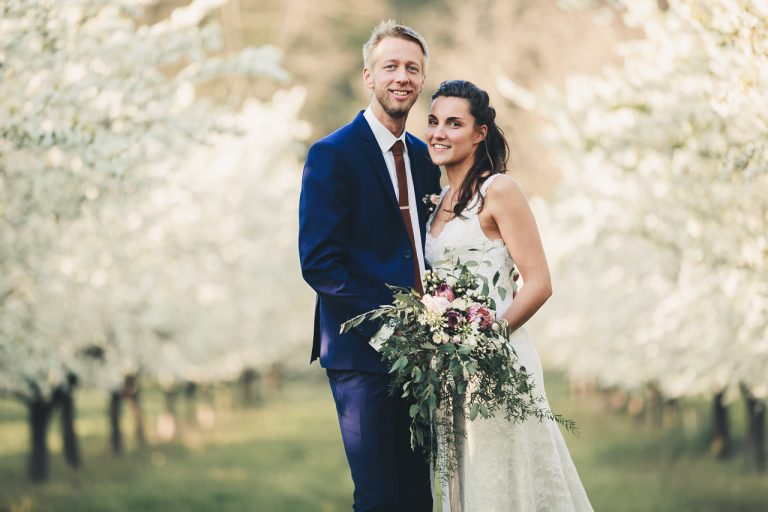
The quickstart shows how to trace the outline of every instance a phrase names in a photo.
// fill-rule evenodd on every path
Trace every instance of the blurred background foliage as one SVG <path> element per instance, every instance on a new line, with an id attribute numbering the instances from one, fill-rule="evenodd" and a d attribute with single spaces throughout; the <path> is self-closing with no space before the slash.
<path id="1" fill-rule="evenodd" d="M 350 508 L 351 488 L 332 401 L 322 370 L 308 366 L 313 292 L 301 282 L 295 254 L 296 206 L 302 161 L 309 144 L 350 121 L 369 101 L 362 80 L 361 47 L 378 21 L 392 17 L 424 34 L 430 44 L 431 58 L 425 90 L 408 118 L 408 130 L 422 136 L 431 93 L 443 79 L 468 79 L 487 89 L 512 147 L 511 172 L 532 200 L 551 260 L 567 270 L 556 276 L 555 299 L 537 315 L 538 347 L 554 369 L 582 368 L 582 375 L 548 373 L 548 390 L 554 410 L 574 419 L 584 434 L 566 439 L 596 511 L 756 511 L 765 509 L 765 386 L 760 384 L 762 309 L 732 306 L 720 289 L 742 254 L 722 248 L 723 260 L 702 262 L 712 241 L 740 248 L 756 263 L 732 282 L 759 288 L 768 243 L 756 234 L 766 224 L 763 168 L 747 180 L 737 171 L 766 145 L 761 130 L 729 131 L 745 100 L 764 107 L 766 95 L 745 95 L 767 78 L 749 66 L 760 51 L 760 27 L 734 16 L 758 40 L 746 51 L 739 31 L 722 30 L 722 69 L 684 45 L 690 35 L 718 33 L 703 0 L 680 0 L 673 5 L 689 24 L 684 34 L 674 17 L 657 42 L 674 64 L 691 64 L 699 95 L 687 105 L 688 70 L 665 69 L 674 83 L 655 83 L 654 54 L 637 49 L 628 71 L 616 46 L 646 37 L 640 23 L 631 26 L 613 9 L 621 0 L 383 0 L 229 0 L 214 8 L 199 0 L 207 22 L 221 25 L 221 54 L 235 56 L 246 47 L 271 45 L 283 54 L 278 68 L 270 51 L 259 55 L 270 69 L 249 69 L 247 61 L 213 78 L 167 91 L 155 75 L 147 83 L 156 103 L 179 117 L 155 119 L 160 135 L 178 125 L 206 144 L 150 139 L 181 154 L 149 172 L 140 165 L 147 154 L 131 153 L 118 174 L 98 161 L 81 173 L 93 146 L 74 137 L 71 147 L 51 139 L 34 115 L 4 131 L 8 148 L 27 145 L 33 158 L 8 167 L 0 150 L 0 220 L 0 271 L 0 512 L 136 510 L 330 511 Z M 119 72 L 104 88 L 118 86 L 117 121 L 129 110 L 127 130 L 100 118 L 100 108 L 73 113 L 95 115 L 101 135 L 117 136 L 117 154 L 133 141 L 146 141 L 143 101 L 120 89 Z M 188 63 L 178 40 L 203 45 L 195 28 L 176 27 L 168 45 L 176 59 L 162 69 L 169 81 Z M 186 1 L 123 1 L 141 7 L 137 22 L 153 24 L 173 16 Z M 707 95 L 731 70 L 744 71 L 745 81 L 724 107 Z M 634 243 L 621 226 L 664 234 L 681 256 L 663 258 L 652 236 Z M 702 207 L 704 221 L 679 198 L 707 206 L 709 183 L 718 184 L 719 205 L 735 222 Z M 41 99 L 21 88 L 2 84 L 12 113 Z M 43 455 L 41 435 L 51 450 L 50 470 L 28 475 L 46 485 L 29 482 L 23 467 Z M 655 16 L 671 8 L 667 1 L 640 0 L 650 27 L 665 27 Z M 750 142 L 725 155 L 738 164 L 721 173 L 725 135 Z M 244 129 L 242 137 L 221 136 L 211 122 L 221 116 Z M 756 13 L 749 0 L 717 0 L 725 12 Z M 71 108 L 64 100 L 37 113 L 62 109 L 62 134 L 69 136 Z M 730 336 L 744 311 L 754 311 L 753 331 Z M 4 66 L 5 78 L 18 79 L 27 68 L 23 61 Z M 135 40 L 149 64 L 166 58 Z M 51 214 L 49 197 L 61 202 L 70 217 Z M 558 121 L 558 136 L 542 139 L 541 132 Z M 660 327 L 651 339 L 636 335 L 648 326 Z M 43 13 L 57 2 L 30 2 Z M 655 110 L 654 100 L 681 108 Z M 695 386 L 675 377 L 689 373 L 695 377 Z M 717 144 L 698 145 L 702 132 Z M 39 183 L 28 162 L 41 165 Z M 176 103 L 201 108 L 190 115 Z M 646 105 L 646 85 L 657 87 Z M 759 112 L 741 119 L 759 124 Z M 10 194 L 11 184 L 29 195 Z M 580 73 L 597 79 L 570 80 Z M 223 108 L 207 110 L 206 99 Z M 766 298 L 763 288 L 748 297 Z M 535 195 L 556 205 L 550 210 Z"/>
<path id="2" fill-rule="evenodd" d="M 500 95 L 497 83 L 501 77 L 506 77 L 536 93 L 547 87 L 561 87 L 568 74 L 594 72 L 615 59 L 614 45 L 620 41 L 639 36 L 639 32 L 624 25 L 620 17 L 602 5 L 580 11 L 563 11 L 554 0 L 386 0 L 378 2 L 356 2 L 352 0 L 230 0 L 219 11 L 227 49 L 233 51 L 245 45 L 274 45 L 284 53 L 283 67 L 290 73 L 292 82 L 307 88 L 307 96 L 302 115 L 313 127 L 311 139 L 318 139 L 347 123 L 370 101 L 362 80 L 362 47 L 374 25 L 384 19 L 395 19 L 416 29 L 427 38 L 431 54 L 425 89 L 409 116 L 407 130 L 423 138 L 431 94 L 443 80 L 465 78 L 488 90 L 512 149 L 511 171 L 531 194 L 550 195 L 558 174 L 537 134 L 542 120 L 536 115 L 513 106 Z M 237 78 L 206 91 L 219 101 L 241 96 L 244 91 L 266 99 L 277 86 L 274 82 L 260 78 Z M 162 1 L 152 4 L 148 12 L 152 19 L 165 16 L 183 1 Z"/>

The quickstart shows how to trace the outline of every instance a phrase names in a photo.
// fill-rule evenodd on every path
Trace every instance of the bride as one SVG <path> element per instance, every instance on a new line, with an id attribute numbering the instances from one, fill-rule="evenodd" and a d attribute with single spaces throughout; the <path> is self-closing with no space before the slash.
<path id="1" fill-rule="evenodd" d="M 427 225 L 425 257 L 438 273 L 447 253 L 464 260 L 473 259 L 481 253 L 491 265 L 480 265 L 478 271 L 490 279 L 497 270 L 501 277 L 498 287 L 513 289 L 508 277 L 515 266 L 522 277 L 524 285 L 514 297 L 506 296 L 504 300 L 492 291 L 491 296 L 513 332 L 510 341 L 518 355 L 520 362 L 533 376 L 538 392 L 544 399 L 542 407 L 547 408 L 541 363 L 537 351 L 522 327 L 552 294 L 550 275 L 535 221 L 526 199 L 517 183 L 505 173 L 509 146 L 495 120 L 495 111 L 489 104 L 488 94 L 469 81 L 444 81 L 432 97 L 426 139 L 433 162 L 445 168 L 448 182 Z M 467 422 L 459 475 L 462 493 L 450 492 L 447 484 L 443 484 L 443 512 L 479 512 L 588 511 L 592 509 L 558 426 L 552 421 L 528 420 L 520 424 L 508 421 L 501 416 Z"/>

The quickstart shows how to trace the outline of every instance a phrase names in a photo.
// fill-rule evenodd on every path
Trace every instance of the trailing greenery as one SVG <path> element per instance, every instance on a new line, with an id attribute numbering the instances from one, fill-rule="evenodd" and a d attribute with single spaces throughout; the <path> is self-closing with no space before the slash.
<path id="1" fill-rule="evenodd" d="M 426 271 L 424 277 L 424 295 L 406 288 L 394 287 L 394 303 L 355 317 L 342 325 L 342 331 L 348 331 L 367 321 L 382 320 L 382 326 L 372 342 L 389 366 L 393 376 L 392 393 L 411 401 L 411 446 L 421 448 L 445 479 L 458 469 L 462 443 L 466 433 L 465 424 L 480 417 L 489 418 L 498 414 L 513 422 L 521 422 L 529 418 L 556 421 L 572 432 L 576 429 L 574 422 L 552 412 L 545 406 L 541 391 L 534 386 L 532 377 L 519 362 L 510 339 L 513 335 L 505 319 L 496 316 L 496 304 L 490 293 L 503 299 L 508 293 L 499 283 L 500 277 L 498 270 L 490 280 L 476 270 L 488 262 L 480 252 L 476 261 L 463 262 L 451 256 L 446 265 L 436 262 L 435 269 Z M 510 283 L 515 294 L 517 270 L 513 267 L 504 283 Z"/>

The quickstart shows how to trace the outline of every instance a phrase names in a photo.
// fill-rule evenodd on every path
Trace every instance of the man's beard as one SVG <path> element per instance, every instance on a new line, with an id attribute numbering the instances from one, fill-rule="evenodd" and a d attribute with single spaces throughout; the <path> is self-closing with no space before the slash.
<path id="1" fill-rule="evenodd" d="M 378 89 L 374 87 L 375 95 L 379 103 L 385 112 L 391 117 L 397 119 L 407 116 L 408 113 L 418 97 L 415 93 L 408 103 L 396 102 L 389 97 L 388 89 Z"/>

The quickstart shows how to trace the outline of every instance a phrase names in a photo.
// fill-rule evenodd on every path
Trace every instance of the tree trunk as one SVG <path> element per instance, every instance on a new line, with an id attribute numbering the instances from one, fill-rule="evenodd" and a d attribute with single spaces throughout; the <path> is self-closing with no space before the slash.
<path id="1" fill-rule="evenodd" d="M 48 477 L 48 461 L 49 459 L 47 441 L 47 433 L 52 407 L 51 402 L 40 399 L 28 403 L 28 418 L 30 430 L 30 435 L 31 447 L 28 463 L 28 477 L 35 482 L 44 482 Z"/>
<path id="2" fill-rule="evenodd" d="M 766 405 L 765 401 L 756 399 L 745 387 L 742 387 L 742 392 L 746 402 L 747 416 L 747 436 L 746 451 L 747 461 L 750 467 L 759 473 L 765 472 L 766 466 L 765 427 L 765 411 Z"/>
<path id="3" fill-rule="evenodd" d="M 661 394 L 657 386 L 655 385 L 649 385 L 648 389 L 649 399 L 649 411 L 651 424 L 656 427 L 661 427 L 663 424 L 663 402 Z"/>
<path id="4" fill-rule="evenodd" d="M 75 423 L 74 390 L 74 386 L 70 386 L 67 390 L 63 389 L 57 391 L 58 399 L 58 404 L 61 408 L 61 417 L 60 415 L 63 448 L 65 459 L 71 467 L 76 468 L 80 466 L 81 462 L 81 458 L 78 441 L 75 428 Z"/>
<path id="5" fill-rule="evenodd" d="M 158 419 L 158 426 L 157 431 L 159 438 L 165 441 L 171 441 L 180 437 L 180 423 L 178 420 L 176 405 L 177 391 L 174 387 L 164 390 L 164 402 L 165 406 L 163 412 Z"/>
<path id="6" fill-rule="evenodd" d="M 184 391 L 185 401 L 185 406 L 186 422 L 191 425 L 197 424 L 196 414 L 197 396 L 198 387 L 196 383 L 190 381 L 186 383 Z"/>
<path id="7" fill-rule="evenodd" d="M 257 370 L 251 368 L 243 370 L 241 379 L 243 390 L 243 403 L 244 407 L 252 407 L 258 405 L 261 399 L 260 392 L 260 376 Z"/>
<path id="8" fill-rule="evenodd" d="M 271 392 L 280 392 L 283 386 L 285 370 L 282 363 L 276 362 L 270 366 L 265 377 L 266 384 L 268 385 Z"/>
<path id="9" fill-rule="evenodd" d="M 118 455 L 123 454 L 123 437 L 120 424 L 122 404 L 122 393 L 119 391 L 114 391 L 110 393 L 109 412 L 109 420 L 111 433 L 110 440 L 111 447 L 113 454 Z"/>
<path id="10" fill-rule="evenodd" d="M 143 447 L 146 445 L 146 439 L 140 398 L 140 394 L 138 376 L 134 375 L 128 375 L 125 380 L 124 396 L 128 400 L 132 413 L 134 421 L 134 432 L 138 446 Z"/>
<path id="11" fill-rule="evenodd" d="M 176 403 L 177 397 L 177 393 L 174 388 L 164 390 L 164 405 L 165 411 L 176 419 L 177 413 Z"/>
<path id="12" fill-rule="evenodd" d="M 713 433 L 710 445 L 710 451 L 716 458 L 726 458 L 732 454 L 732 442 L 730 434 L 728 409 L 724 402 L 724 393 L 722 391 L 714 395 L 713 404 Z"/>

